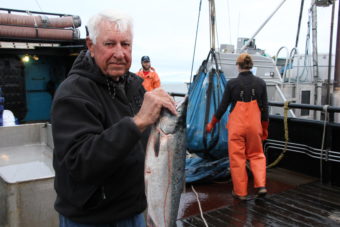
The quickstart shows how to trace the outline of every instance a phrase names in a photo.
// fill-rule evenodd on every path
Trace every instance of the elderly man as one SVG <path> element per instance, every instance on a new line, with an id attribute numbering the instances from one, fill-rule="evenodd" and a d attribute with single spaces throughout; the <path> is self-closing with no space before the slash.
<path id="1" fill-rule="evenodd" d="M 57 193 L 55 208 L 60 213 L 60 226 L 145 226 L 143 212 L 146 207 L 146 201 L 144 189 L 144 156 L 149 126 L 158 119 L 162 108 L 166 108 L 176 115 L 175 105 L 170 96 L 162 89 L 157 89 L 146 93 L 142 85 L 142 79 L 130 72 L 133 35 L 132 22 L 129 16 L 118 12 L 110 11 L 103 11 L 92 17 L 89 21 L 88 26 L 89 36 L 86 40 L 88 50 L 81 53 L 75 61 L 67 79 L 62 82 L 55 95 L 52 110 L 52 124 L 55 149 L 53 163 L 55 171 L 55 189 Z"/>

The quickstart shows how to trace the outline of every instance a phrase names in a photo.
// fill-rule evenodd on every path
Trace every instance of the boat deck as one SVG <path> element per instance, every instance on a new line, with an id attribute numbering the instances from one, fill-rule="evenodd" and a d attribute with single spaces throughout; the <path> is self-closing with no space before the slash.
<path id="1" fill-rule="evenodd" d="M 194 227 L 206 226 L 201 216 L 196 195 L 193 190 L 195 190 L 199 199 L 205 220 L 210 227 L 229 226 L 340 226 L 340 187 L 322 185 L 318 179 L 299 174 L 285 169 L 276 168 L 268 170 L 267 179 L 268 195 L 263 198 L 256 198 L 246 201 L 241 201 L 234 199 L 231 195 L 231 182 L 221 182 L 217 183 L 196 185 L 187 187 L 187 191 L 182 194 L 181 202 L 178 217 L 177 226 L 196 226 Z M 249 186 L 249 194 L 254 194 L 253 189 Z M 253 183 L 250 178 L 250 185 Z"/>

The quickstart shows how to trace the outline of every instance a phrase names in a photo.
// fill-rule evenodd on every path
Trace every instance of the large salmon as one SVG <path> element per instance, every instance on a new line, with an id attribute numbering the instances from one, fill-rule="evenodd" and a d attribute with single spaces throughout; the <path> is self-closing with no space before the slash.
<path id="1" fill-rule="evenodd" d="M 183 190 L 185 178 L 186 137 L 185 126 L 187 99 L 184 100 L 177 108 L 178 116 L 172 115 L 168 110 L 162 110 L 163 112 L 158 122 L 153 127 L 148 142 L 145 165 L 145 173 L 146 193 L 148 204 L 147 215 L 147 226 L 166 227 L 176 226 L 176 222 L 180 199 L 181 193 Z"/>

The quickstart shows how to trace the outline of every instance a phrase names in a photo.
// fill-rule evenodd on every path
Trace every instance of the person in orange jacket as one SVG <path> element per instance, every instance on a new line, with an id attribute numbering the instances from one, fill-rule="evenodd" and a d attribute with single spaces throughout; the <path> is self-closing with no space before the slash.
<path id="1" fill-rule="evenodd" d="M 151 67 L 150 59 L 149 56 L 143 56 L 141 59 L 142 68 L 136 73 L 139 76 L 144 79 L 143 85 L 146 91 L 150 91 L 156 88 L 160 87 L 160 80 L 158 75 L 153 67 Z"/>
<path id="2" fill-rule="evenodd" d="M 211 132 L 215 125 L 219 121 L 229 105 L 232 105 L 227 125 L 228 133 L 228 149 L 230 164 L 231 175 L 233 184 L 233 189 L 232 193 L 234 197 L 243 200 L 247 200 L 247 189 L 248 179 L 246 167 L 246 161 L 249 160 L 251 169 L 254 179 L 254 186 L 257 190 L 258 196 L 263 196 L 267 193 L 266 184 L 266 158 L 263 151 L 262 141 L 267 139 L 268 135 L 269 116 L 268 111 L 268 101 L 267 97 L 266 84 L 264 80 L 253 75 L 250 70 L 253 66 L 253 62 L 251 57 L 248 53 L 243 53 L 238 56 L 236 63 L 239 73 L 238 77 L 228 81 L 222 100 L 217 110 L 212 119 L 206 126 L 206 131 Z"/>

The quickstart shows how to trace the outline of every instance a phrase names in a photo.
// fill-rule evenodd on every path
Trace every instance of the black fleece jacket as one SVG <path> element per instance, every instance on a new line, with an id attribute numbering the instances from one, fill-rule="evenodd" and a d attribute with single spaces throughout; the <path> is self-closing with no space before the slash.
<path id="1" fill-rule="evenodd" d="M 54 208 L 61 214 L 76 222 L 90 224 L 112 223 L 117 220 L 126 218 L 144 211 L 146 207 L 146 201 L 144 187 L 144 167 L 145 149 L 148 133 L 141 133 L 131 119 L 140 109 L 145 91 L 142 85 L 142 79 L 130 72 L 123 76 L 119 82 L 112 81 L 109 77 L 103 75 L 88 52 L 83 51 L 75 61 L 68 76 L 60 85 L 55 95 L 52 108 L 52 128 L 54 143 L 53 165 L 55 170 L 55 189 L 57 193 L 57 197 Z M 123 93 L 118 87 L 123 87 Z"/>
<path id="2" fill-rule="evenodd" d="M 268 104 L 268 100 L 267 95 L 266 84 L 264 80 L 260 78 L 253 75 L 251 71 L 248 71 L 239 73 L 238 77 L 233 79 L 229 80 L 226 86 L 224 94 L 220 104 L 215 114 L 216 119 L 220 119 L 225 112 L 230 103 L 232 105 L 230 111 L 231 113 L 237 101 L 248 102 L 252 100 L 257 100 L 261 113 L 261 121 L 269 121 Z"/>

